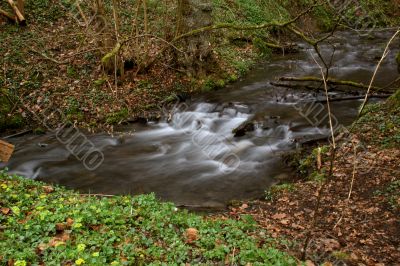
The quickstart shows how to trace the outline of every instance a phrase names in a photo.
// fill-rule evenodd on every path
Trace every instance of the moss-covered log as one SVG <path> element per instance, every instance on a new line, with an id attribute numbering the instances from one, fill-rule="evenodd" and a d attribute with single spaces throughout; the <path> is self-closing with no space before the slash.
<path id="1" fill-rule="evenodd" d="M 328 85 L 330 85 L 347 86 L 365 90 L 368 89 L 369 86 L 362 83 L 358 83 L 353 81 L 343 80 L 339 80 L 331 78 L 330 77 L 327 81 Z M 317 77 L 311 76 L 307 76 L 305 77 L 282 77 L 278 80 L 282 81 L 303 82 L 323 82 L 323 79 Z M 393 89 L 384 88 L 373 86 L 370 88 L 376 92 L 391 93 L 393 93 Z"/>

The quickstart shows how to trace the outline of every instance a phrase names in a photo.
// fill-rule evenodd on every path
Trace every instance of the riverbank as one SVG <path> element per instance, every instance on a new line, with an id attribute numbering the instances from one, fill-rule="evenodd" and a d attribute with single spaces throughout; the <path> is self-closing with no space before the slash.
<path id="1" fill-rule="evenodd" d="M 248 214 L 234 219 L 216 218 L 192 214 L 185 210 L 180 210 L 170 203 L 159 203 L 154 195 L 132 196 L 116 196 L 110 197 L 81 194 L 62 188 L 16 176 L 9 176 L 6 172 L 0 171 L 0 264 L 5 265 L 123 265 L 195 264 L 217 265 L 223 264 L 227 265 L 238 264 L 243 265 L 260 263 L 266 265 L 297 265 L 297 260 L 275 248 L 277 241 L 271 239 L 266 231 L 260 228 Z"/>
<path id="2" fill-rule="evenodd" d="M 301 257 L 305 241 L 310 231 L 312 236 L 307 252 L 307 259 L 318 265 L 328 261 L 338 266 L 340 262 L 349 265 L 378 265 L 394 265 L 400 261 L 399 253 L 400 203 L 400 107 L 399 100 L 400 90 L 386 102 L 367 106 L 365 113 L 354 125 L 349 136 L 339 139 L 336 157 L 333 163 L 333 176 L 327 180 L 331 155 L 327 146 L 316 147 L 312 154 L 299 161 L 298 165 L 299 181 L 277 185 L 266 191 L 265 200 L 245 202 L 231 207 L 229 212 L 224 217 L 234 218 L 244 214 L 251 215 L 261 227 L 267 230 L 273 237 L 286 239 L 293 244 L 280 247 L 295 256 Z M 322 192 L 316 220 L 315 215 L 319 194 Z"/>

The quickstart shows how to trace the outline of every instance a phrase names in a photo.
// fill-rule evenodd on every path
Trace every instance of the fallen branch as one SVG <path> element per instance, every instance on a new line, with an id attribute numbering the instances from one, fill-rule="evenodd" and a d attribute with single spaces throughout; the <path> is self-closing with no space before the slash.
<path id="1" fill-rule="evenodd" d="M 14 22 L 16 22 L 16 21 L 15 17 L 11 15 L 11 14 L 4 10 L 0 8 L 0 15 L 2 15 L 6 17 L 10 20 Z"/>
<path id="2" fill-rule="evenodd" d="M 351 100 L 364 99 L 365 96 L 350 96 L 346 97 L 330 98 L 329 97 L 329 102 L 333 102 L 344 101 Z M 393 94 L 383 94 L 381 95 L 370 95 L 370 98 L 380 98 L 384 99 L 388 98 Z M 325 99 L 323 100 L 314 101 L 314 103 L 325 103 L 328 101 Z"/>
<path id="3" fill-rule="evenodd" d="M 23 25 L 26 24 L 25 18 L 21 12 L 18 8 L 16 4 L 15 4 L 13 0 L 7 0 L 10 5 L 14 11 L 17 17 L 18 22 Z"/>
<path id="4" fill-rule="evenodd" d="M 352 81 L 343 80 L 339 80 L 331 78 L 330 78 L 326 81 L 328 85 L 333 85 L 348 86 L 353 87 L 361 89 L 366 89 L 366 91 L 369 87 L 370 86 L 366 85 Z M 324 82 L 323 79 L 316 77 L 310 76 L 306 76 L 308 77 L 283 77 L 279 78 L 280 81 L 284 81 L 303 82 Z M 370 87 L 373 89 L 377 92 L 384 92 L 389 93 L 394 91 L 391 90 L 387 90 L 379 87 L 373 86 Z"/>
<path id="5" fill-rule="evenodd" d="M 32 132 L 32 129 L 27 129 L 29 130 L 25 130 L 11 135 L 9 135 L 5 137 L 2 138 L 4 139 L 8 139 L 22 136 Z"/>
<path id="6" fill-rule="evenodd" d="M 313 90 L 317 91 L 321 90 L 321 88 L 313 86 L 305 85 L 294 84 L 290 84 L 274 82 L 270 82 L 271 85 L 278 87 L 288 88 L 295 89 L 302 89 Z"/>
<path id="7" fill-rule="evenodd" d="M 25 16 L 25 11 L 24 4 L 25 0 L 17 0 L 17 6 L 23 16 Z"/>
<path id="8" fill-rule="evenodd" d="M 387 89 L 391 87 L 396 84 L 396 83 L 400 81 L 400 75 L 399 77 L 395 79 L 395 80 L 391 82 L 387 85 L 384 87 L 383 88 L 383 89 Z"/>
<path id="9" fill-rule="evenodd" d="M 32 48 L 30 48 L 29 51 L 33 52 L 41 56 L 45 59 L 57 64 L 62 65 L 62 64 L 66 64 L 70 63 L 68 61 L 64 61 L 62 62 L 55 59 L 49 57 L 45 54 L 38 51 Z"/>

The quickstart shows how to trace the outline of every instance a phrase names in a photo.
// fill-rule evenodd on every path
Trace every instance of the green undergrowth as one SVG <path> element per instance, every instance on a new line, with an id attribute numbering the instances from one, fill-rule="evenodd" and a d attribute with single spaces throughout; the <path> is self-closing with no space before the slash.
<path id="1" fill-rule="evenodd" d="M 400 180 L 396 180 L 387 185 L 385 188 L 375 191 L 374 195 L 380 196 L 384 196 L 386 198 L 389 205 L 393 210 L 400 210 Z"/>
<path id="2" fill-rule="evenodd" d="M 255 63 L 257 61 L 263 59 L 268 59 L 272 52 L 270 48 L 266 44 L 271 37 L 270 29 L 252 30 L 245 30 L 241 31 L 225 29 L 215 33 L 213 42 L 215 51 L 223 66 L 221 73 L 213 73 L 218 77 L 212 78 L 216 81 L 221 79 L 228 83 L 234 81 L 240 76 L 244 76 Z M 251 26 L 273 22 L 283 22 L 289 20 L 291 16 L 288 10 L 283 4 L 278 1 L 268 0 L 260 0 L 256 1 L 250 0 L 238 0 L 234 1 L 224 0 L 213 0 L 213 24 L 220 24 L 229 23 L 240 26 Z"/>
<path id="3" fill-rule="evenodd" d="M 296 265 L 296 261 L 286 254 L 274 248 L 274 243 L 262 229 L 258 228 L 251 216 L 242 216 L 239 220 L 209 218 L 177 209 L 172 203 L 160 203 L 154 195 L 101 197 L 81 195 L 75 192 L 17 176 L 10 176 L 6 171 L 0 171 L 0 264 L 17 265 L 164 265 L 181 265 L 185 263 L 208 265 L 214 264 L 245 265 L 249 263 L 253 265 Z M 188 236 L 186 232 L 190 227 L 197 230 L 195 236 Z"/>
<path id="4" fill-rule="evenodd" d="M 400 148 L 400 89 L 394 95 L 389 98 L 386 102 L 367 105 L 362 116 L 355 124 L 353 130 L 361 135 L 366 143 L 378 145 L 383 148 Z"/>
<path id="5" fill-rule="evenodd" d="M 378 27 L 391 26 L 398 26 L 400 22 L 398 3 L 398 1 L 392 0 L 391 1 L 385 0 L 360 0 L 360 4 L 362 8 L 367 14 L 370 18 L 373 23 L 372 26 Z M 353 7 L 352 11 L 353 19 L 355 20 L 360 19 L 356 15 L 357 8 Z"/>
<path id="6" fill-rule="evenodd" d="M 11 116 L 10 114 L 15 106 L 16 106 L 13 100 L 13 96 L 9 94 L 7 90 L 3 89 L 0 88 L 0 131 L 5 129 L 8 128 L 18 128 L 22 126 L 24 122 L 23 121 L 23 117 L 19 114 Z"/>
<path id="7" fill-rule="evenodd" d="M 286 183 L 282 183 L 284 184 L 275 185 L 271 187 L 267 190 L 265 192 L 265 200 L 270 201 L 272 201 L 280 196 L 280 194 L 284 193 L 285 192 L 292 192 L 295 190 L 295 186 L 294 184 Z"/>

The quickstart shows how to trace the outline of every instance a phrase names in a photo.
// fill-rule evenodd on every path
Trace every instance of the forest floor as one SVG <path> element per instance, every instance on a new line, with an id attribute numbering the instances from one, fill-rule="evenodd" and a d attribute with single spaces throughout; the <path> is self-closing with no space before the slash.
<path id="1" fill-rule="evenodd" d="M 297 265 L 297 260 L 286 253 L 277 249 L 275 240 L 269 237 L 265 230 L 259 228 L 251 216 L 243 215 L 240 219 L 212 218 L 190 213 L 186 210 L 180 210 L 171 203 L 160 203 L 154 195 L 104 197 L 93 195 L 85 195 L 69 190 L 22 177 L 10 176 L 5 171 L 0 171 L 0 264 L 12 266 L 41 265 L 189 265 L 248 265 L 252 263 L 262 265 Z"/>
<path id="2" fill-rule="evenodd" d="M 266 199 L 246 202 L 230 207 L 230 211 L 224 216 L 233 218 L 245 214 L 251 214 L 261 227 L 266 229 L 273 237 L 286 239 L 293 244 L 280 247 L 299 258 L 302 256 L 305 240 L 310 231 L 312 237 L 307 250 L 307 259 L 317 264 L 327 262 L 336 265 L 387 265 L 398 265 L 400 260 L 400 108 L 398 90 L 396 101 L 394 96 L 386 103 L 370 105 L 359 121 L 355 123 L 350 135 L 339 141 L 331 179 L 326 177 L 330 167 L 330 153 L 326 147 L 322 148 L 320 161 L 316 152 L 300 162 L 306 165 L 308 176 L 293 183 L 275 186 L 266 192 Z M 320 209 L 315 210 L 320 192 Z M 321 191 L 322 186 L 326 187 Z"/>

